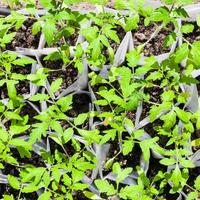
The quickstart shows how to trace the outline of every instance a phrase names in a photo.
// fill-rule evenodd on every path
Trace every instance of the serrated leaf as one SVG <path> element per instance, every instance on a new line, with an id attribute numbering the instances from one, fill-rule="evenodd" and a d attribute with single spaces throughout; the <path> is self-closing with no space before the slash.
<path id="1" fill-rule="evenodd" d="M 183 25 L 181 28 L 181 32 L 187 34 L 193 32 L 194 28 L 194 25 L 192 24 L 185 24 L 187 25 Z"/>
<path id="2" fill-rule="evenodd" d="M 3 195 L 3 200 L 14 200 L 14 199 L 13 195 Z"/>
<path id="3" fill-rule="evenodd" d="M 54 81 L 52 83 L 50 87 L 50 91 L 53 93 L 56 93 L 54 92 L 58 91 L 58 89 L 59 89 L 61 85 L 63 80 L 61 79 L 63 78 L 59 78 Z"/>
<path id="4" fill-rule="evenodd" d="M 172 165 L 176 163 L 176 160 L 173 158 L 165 158 L 161 160 L 160 159 L 160 163 L 163 165 L 167 166 Z"/>
<path id="5" fill-rule="evenodd" d="M 12 62 L 12 64 L 16 65 L 23 66 L 30 64 L 32 64 L 36 62 L 34 59 L 26 57 L 22 57 L 24 58 L 20 58 Z"/>
<path id="6" fill-rule="evenodd" d="M 14 32 L 4 35 L 4 37 L 2 39 L 3 43 L 6 44 L 11 42 L 15 36 L 16 34 L 16 32 Z"/>
<path id="7" fill-rule="evenodd" d="M 126 23 L 125 28 L 126 32 L 131 31 L 137 28 L 138 27 L 139 19 L 140 19 L 138 14 L 133 15 L 135 16 L 128 17 Z"/>
<path id="8" fill-rule="evenodd" d="M 63 135 L 63 139 L 64 143 L 66 143 L 72 139 L 74 131 L 73 132 L 73 128 L 69 128 L 65 130 Z"/>
<path id="9" fill-rule="evenodd" d="M 83 113 L 79 114 L 75 119 L 74 117 L 74 122 L 75 126 L 77 126 L 83 124 L 86 120 L 88 116 L 88 114 L 86 113 Z"/>
<path id="10" fill-rule="evenodd" d="M 17 190 L 21 189 L 20 188 L 20 183 L 17 178 L 11 175 L 8 175 L 8 181 L 12 188 L 16 189 Z"/>
<path id="11" fill-rule="evenodd" d="M 127 178 L 132 171 L 133 169 L 131 167 L 127 167 L 129 168 L 126 168 L 119 173 L 118 172 L 116 180 L 119 184 L 121 182 L 126 178 Z"/>
<path id="12" fill-rule="evenodd" d="M 49 19 L 49 20 L 46 21 L 43 27 L 43 31 L 44 33 L 45 39 L 47 42 L 48 46 L 50 46 L 50 45 L 54 39 L 54 34 L 56 31 L 57 30 L 55 25 L 54 21 Z"/>
<path id="13" fill-rule="evenodd" d="M 127 155 L 132 151 L 134 146 L 134 142 L 130 140 L 125 140 L 122 146 L 122 149 L 123 155 Z"/>
<path id="14" fill-rule="evenodd" d="M 4 114 L 4 115 L 7 119 L 20 120 L 20 121 L 23 120 L 21 116 L 18 114 L 14 112 L 6 111 Z"/>
<path id="15" fill-rule="evenodd" d="M 176 111 L 177 115 L 182 122 L 187 123 L 189 122 L 191 117 L 191 113 L 185 111 L 177 107 L 174 109 Z"/>
<path id="16" fill-rule="evenodd" d="M 82 28 L 81 33 L 86 39 L 89 43 L 90 43 L 97 38 L 98 30 L 96 27 L 89 27 L 85 29 L 83 29 Z"/>
<path id="17" fill-rule="evenodd" d="M 107 193 L 107 195 L 113 195 L 117 192 L 116 191 L 113 185 L 112 184 L 108 184 L 110 183 L 106 180 L 95 180 L 95 184 L 101 193 Z"/>
<path id="18" fill-rule="evenodd" d="M 26 133 L 24 132 L 30 128 L 30 125 L 23 125 L 25 126 L 21 125 L 22 126 L 18 125 L 13 125 L 11 126 L 10 127 L 10 132 L 13 134 L 15 134 Z"/>
<path id="19" fill-rule="evenodd" d="M 174 55 L 175 57 L 175 61 L 176 63 L 180 63 L 182 61 L 186 58 L 187 58 L 189 51 L 188 45 L 189 44 L 185 43 L 181 45 L 175 53 Z"/>
<path id="20" fill-rule="evenodd" d="M 137 66 L 138 63 L 141 57 L 140 53 L 139 53 L 134 49 L 130 51 L 129 51 L 126 56 L 127 58 L 128 64 L 130 67 L 134 67 Z"/>
<path id="21" fill-rule="evenodd" d="M 181 171 L 180 170 L 177 164 L 176 167 L 173 171 L 171 178 L 171 180 L 176 188 L 177 187 L 179 186 L 179 182 L 181 181 L 182 177 Z"/>
<path id="22" fill-rule="evenodd" d="M 50 124 L 51 127 L 55 132 L 60 134 L 63 135 L 63 129 L 61 125 L 58 121 L 52 120 Z"/>

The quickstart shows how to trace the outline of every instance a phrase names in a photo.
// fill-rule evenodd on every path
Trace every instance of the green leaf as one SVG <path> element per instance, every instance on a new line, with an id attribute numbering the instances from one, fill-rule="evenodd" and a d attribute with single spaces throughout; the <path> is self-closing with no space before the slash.
<path id="1" fill-rule="evenodd" d="M 48 187 L 51 181 L 50 175 L 49 172 L 45 171 L 43 177 L 43 181 L 46 187 Z"/>
<path id="2" fill-rule="evenodd" d="M 116 161 L 113 165 L 112 169 L 113 173 L 118 174 L 121 172 L 121 167 L 119 163 L 117 162 Z"/>
<path id="3" fill-rule="evenodd" d="M 72 100 L 72 95 L 68 95 L 68 96 L 60 98 L 57 102 L 58 105 L 62 107 L 61 108 L 62 112 L 66 112 L 67 111 L 71 108 Z"/>
<path id="4" fill-rule="evenodd" d="M 187 112 L 177 107 L 174 109 L 176 111 L 177 115 L 182 122 L 187 123 L 189 122 L 191 117 L 191 113 L 189 112 Z"/>
<path id="5" fill-rule="evenodd" d="M 51 128 L 57 133 L 61 134 L 62 136 L 63 134 L 63 129 L 59 122 L 54 120 L 53 119 L 50 123 Z"/>
<path id="6" fill-rule="evenodd" d="M 79 74 L 82 73 L 83 69 L 83 63 L 80 59 L 76 59 L 74 67 L 78 69 Z"/>
<path id="7" fill-rule="evenodd" d="M 74 130 L 73 132 L 73 128 L 69 128 L 65 130 L 63 136 L 63 138 L 64 144 L 71 140 L 73 136 Z"/>
<path id="8" fill-rule="evenodd" d="M 189 44 L 185 43 L 181 45 L 175 53 L 174 55 L 175 57 L 175 61 L 176 63 L 180 63 L 182 61 L 186 58 L 187 58 L 189 51 L 188 45 Z"/>
<path id="9" fill-rule="evenodd" d="M 51 2 L 53 1 L 51 0 L 40 0 L 41 5 L 45 8 L 51 8 L 52 6 Z"/>
<path id="10" fill-rule="evenodd" d="M 151 80 L 155 81 L 156 80 L 160 80 L 163 76 L 163 74 L 159 71 L 154 71 L 156 72 L 152 72 L 146 79 L 147 81 Z"/>
<path id="11" fill-rule="evenodd" d="M 143 156 L 145 161 L 149 161 L 150 157 L 150 148 L 147 142 L 145 140 L 141 142 L 140 143 L 140 147 L 143 153 Z"/>
<path id="12" fill-rule="evenodd" d="M 192 192 L 190 192 L 187 196 L 187 200 L 197 200 L 198 198 L 198 192 L 196 191 Z"/>
<path id="13" fill-rule="evenodd" d="M 17 91 L 15 85 L 19 82 L 12 80 L 8 80 L 6 81 L 8 92 L 8 96 L 12 99 L 16 99 L 17 93 Z"/>
<path id="14" fill-rule="evenodd" d="M 8 140 L 9 136 L 8 132 L 4 129 L 0 128 L 0 140 L 3 140 L 1 141 L 6 142 Z"/>
<path id="15" fill-rule="evenodd" d="M 196 20 L 198 26 L 200 27 L 200 16 L 198 14 Z"/>
<path id="16" fill-rule="evenodd" d="M 13 125 L 11 126 L 10 127 L 10 132 L 13 134 L 15 134 L 26 133 L 24 132 L 30 128 L 30 125 L 23 125 L 25 126 L 21 125 L 22 126 L 18 125 Z"/>
<path id="17" fill-rule="evenodd" d="M 122 146 L 122 149 L 123 155 L 127 155 L 132 151 L 134 146 L 134 142 L 130 140 L 125 140 Z"/>
<path id="18" fill-rule="evenodd" d="M 56 90 L 57 92 L 60 87 L 63 81 L 62 78 L 59 78 L 54 81 L 52 83 L 50 87 L 50 90 L 53 94 L 54 92 L 55 94 Z"/>
<path id="19" fill-rule="evenodd" d="M 139 143 L 141 149 L 143 154 L 144 160 L 147 161 L 150 159 L 150 148 L 152 148 L 156 145 L 153 144 L 158 140 L 158 137 L 154 137 L 156 138 L 148 139 L 144 140 Z"/>
<path id="20" fill-rule="evenodd" d="M 176 35 L 173 31 L 173 33 L 170 33 L 166 38 L 165 36 L 164 45 L 165 48 L 169 47 L 174 43 L 176 42 Z"/>
<path id="21" fill-rule="evenodd" d="M 198 176 L 197 177 L 194 183 L 194 187 L 198 190 L 200 190 L 200 175 Z"/>
<path id="22" fill-rule="evenodd" d="M 173 110 L 168 113 L 160 117 L 160 119 L 164 121 L 163 128 L 165 129 L 169 129 L 173 127 L 176 123 L 176 114 Z"/>
<path id="23" fill-rule="evenodd" d="M 3 39 L 2 37 L 2 42 L 5 44 L 10 43 L 12 41 L 16 34 L 16 32 L 12 32 L 14 33 L 11 33 L 4 35 Z"/>
<path id="24" fill-rule="evenodd" d="M 140 53 L 139 53 L 134 49 L 130 51 L 129 51 L 126 56 L 127 58 L 128 64 L 130 67 L 134 67 L 137 66 L 138 63 L 141 57 Z"/>
<path id="25" fill-rule="evenodd" d="M 101 44 L 99 39 L 97 37 L 97 39 L 93 41 L 93 43 L 92 48 L 93 46 L 92 51 L 92 58 L 93 60 L 97 60 L 99 58 L 101 50 Z"/>
<path id="26" fill-rule="evenodd" d="M 7 119 L 16 120 L 21 120 L 19 121 L 23 120 L 21 116 L 14 112 L 6 111 L 4 114 L 4 115 Z"/>
<path id="27" fill-rule="evenodd" d="M 32 33 L 33 35 L 37 35 L 40 31 L 41 29 L 40 22 L 38 21 L 34 23 L 32 27 Z"/>
<path id="28" fill-rule="evenodd" d="M 86 139 L 87 142 L 92 143 L 94 142 L 99 143 L 99 142 L 101 138 L 101 136 L 99 134 L 99 130 L 95 129 L 97 130 L 90 130 L 78 129 L 79 134 Z"/>
<path id="29" fill-rule="evenodd" d="M 16 139 L 18 138 L 14 139 L 13 139 L 9 141 L 9 144 L 14 146 L 17 147 L 24 147 L 26 149 L 30 149 L 31 151 L 31 147 L 32 148 L 30 143 L 24 140 L 20 139 Z"/>
<path id="30" fill-rule="evenodd" d="M 14 199 L 13 195 L 3 195 L 3 200 L 14 200 Z"/>
<path id="31" fill-rule="evenodd" d="M 170 102 L 166 102 L 159 105 L 160 106 L 155 106 L 155 105 L 151 107 L 150 113 L 149 117 L 151 122 L 152 122 L 158 117 L 161 112 L 167 110 L 171 108 L 172 104 Z"/>
<path id="32" fill-rule="evenodd" d="M 171 180 L 176 188 L 177 187 L 179 186 L 179 182 L 181 181 L 182 177 L 181 171 L 180 170 L 177 164 L 176 167 L 173 171 L 172 173 Z"/>
<path id="33" fill-rule="evenodd" d="M 181 32 L 187 34 L 193 32 L 194 28 L 194 25 L 192 24 L 185 24 L 187 25 L 183 25 L 181 28 Z"/>
<path id="34" fill-rule="evenodd" d="M 132 171 L 133 169 L 131 167 L 127 167 L 129 168 L 126 168 L 119 173 L 117 175 L 116 182 L 120 183 L 121 182 L 126 178 L 127 178 Z"/>
<path id="35" fill-rule="evenodd" d="M 125 28 L 126 32 L 131 31 L 137 28 L 138 27 L 139 19 L 140 19 L 138 14 L 133 15 L 135 16 L 128 17 L 126 23 Z"/>
<path id="36" fill-rule="evenodd" d="M 22 189 L 23 194 L 24 193 L 31 193 L 36 191 L 39 190 L 39 186 L 35 186 L 34 184 L 30 184 L 26 186 Z"/>
<path id="37" fill-rule="evenodd" d="M 36 62 L 34 59 L 27 57 L 22 57 L 24 58 L 20 58 L 12 62 L 12 64 L 16 65 L 23 66 L 30 64 L 32 64 Z"/>
<path id="38" fill-rule="evenodd" d="M 50 46 L 50 45 L 54 39 L 54 34 L 56 31 L 57 30 L 55 24 L 53 20 L 50 19 L 46 21 L 43 27 L 43 30 L 45 38 L 47 42 L 48 46 Z"/>
<path id="39" fill-rule="evenodd" d="M 88 116 L 88 114 L 86 113 L 83 113 L 79 114 L 75 119 L 74 117 L 74 122 L 75 126 L 77 126 L 83 124 L 86 120 Z"/>
<path id="40" fill-rule="evenodd" d="M 34 95 L 33 95 L 28 99 L 31 101 L 38 101 L 43 102 L 41 101 L 46 101 L 50 98 L 49 95 L 45 94 L 42 94 L 38 93 Z"/>
<path id="41" fill-rule="evenodd" d="M 95 184 L 101 193 L 107 193 L 107 195 L 113 195 L 117 192 L 116 191 L 113 185 L 112 184 L 108 184 L 110 183 L 106 180 L 95 180 Z"/>
<path id="42" fill-rule="evenodd" d="M 51 192 L 45 191 L 47 192 L 42 193 L 39 197 L 38 200 L 50 200 L 51 195 L 52 196 Z"/>
<path id="43" fill-rule="evenodd" d="M 83 48 L 82 48 L 81 44 L 79 44 L 76 46 L 75 53 L 75 57 L 77 58 L 81 58 L 83 56 L 84 52 Z"/>
<path id="44" fill-rule="evenodd" d="M 194 42 L 193 42 L 191 50 L 191 54 L 194 62 L 198 67 L 200 64 L 200 59 L 199 61 L 200 53 L 200 41 L 196 41 Z"/>
<path id="45" fill-rule="evenodd" d="M 81 171 L 74 168 L 72 171 L 72 179 L 73 183 L 77 183 L 77 182 L 81 181 L 84 175 L 84 172 Z"/>
<path id="46" fill-rule="evenodd" d="M 106 36 L 108 38 L 112 40 L 117 43 L 120 43 L 120 41 L 118 36 L 115 30 L 112 30 L 112 26 L 111 26 L 107 24 L 104 28 L 103 31 L 103 32 Z"/>
<path id="47" fill-rule="evenodd" d="M 163 101 L 172 101 L 175 97 L 174 91 L 170 90 L 165 90 L 161 95 Z"/>
<path id="48" fill-rule="evenodd" d="M 196 139 L 191 142 L 191 145 L 195 147 L 196 146 L 200 146 L 200 138 Z"/>
<path id="49" fill-rule="evenodd" d="M 97 38 L 98 32 L 98 28 L 96 27 L 87 27 L 86 29 L 82 29 L 81 32 L 81 33 L 86 39 L 89 43 L 90 43 Z"/>
<path id="50" fill-rule="evenodd" d="M 79 190 L 83 191 L 84 189 L 88 188 L 88 184 L 78 183 L 74 183 L 76 184 L 73 184 L 72 188 L 75 190 Z"/>
<path id="51" fill-rule="evenodd" d="M 91 200 L 100 200 L 101 199 L 98 195 L 94 194 L 93 193 L 88 191 L 85 191 L 83 192 L 86 197 Z"/>
<path id="52" fill-rule="evenodd" d="M 11 186 L 12 187 L 17 190 L 21 189 L 20 188 L 20 183 L 17 178 L 11 175 L 8 175 L 8 182 Z"/>
<path id="53" fill-rule="evenodd" d="M 194 168 L 195 166 L 191 160 L 187 160 L 183 158 L 179 160 L 180 164 L 185 168 Z"/>
<path id="54" fill-rule="evenodd" d="M 160 159 L 160 163 L 163 165 L 169 166 L 170 165 L 174 165 L 176 162 L 177 161 L 173 158 L 165 158 L 161 160 Z"/>

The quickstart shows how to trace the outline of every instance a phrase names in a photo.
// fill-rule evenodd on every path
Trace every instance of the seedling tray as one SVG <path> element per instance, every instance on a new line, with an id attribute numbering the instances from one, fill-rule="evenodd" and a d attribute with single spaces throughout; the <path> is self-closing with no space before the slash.
<path id="1" fill-rule="evenodd" d="M 200 26 L 199 22 L 200 4 L 179 7 L 175 4 L 166 6 L 158 2 L 149 2 L 152 10 L 146 5 L 130 8 L 124 3 L 122 8 L 114 9 L 105 7 L 91 11 L 86 10 L 76 11 L 71 10 L 67 5 L 56 5 L 43 1 L 44 9 L 31 10 L 23 9 L 12 13 L 10 9 L 4 8 L 0 9 L 2 17 L 1 39 L 0 78 L 0 114 L 1 118 L 0 135 L 0 198 L 5 199 L 40 199 L 138 199 L 138 195 L 143 199 L 198 199 L 200 181 L 199 170 L 200 163 L 199 116 L 199 86 L 200 66 L 199 58 L 200 44 L 199 40 Z M 6 55 L 16 55 L 13 60 L 4 61 Z M 14 36 L 8 35 L 17 32 Z M 20 26 L 16 27 L 18 22 Z"/>

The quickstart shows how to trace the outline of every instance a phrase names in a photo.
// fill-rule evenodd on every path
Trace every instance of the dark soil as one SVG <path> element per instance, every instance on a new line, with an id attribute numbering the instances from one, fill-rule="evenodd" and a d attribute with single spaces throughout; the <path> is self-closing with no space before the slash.
<path id="1" fill-rule="evenodd" d="M 91 99 L 89 95 L 85 94 L 75 94 L 74 96 L 73 94 L 73 99 L 72 110 L 69 111 L 73 117 L 77 116 L 79 114 L 89 112 L 89 104 L 91 103 Z"/>
<path id="2" fill-rule="evenodd" d="M 61 86 L 59 90 L 55 93 L 55 96 L 60 96 L 58 95 L 70 86 L 70 85 L 74 83 L 77 78 L 78 72 L 76 68 L 72 65 L 67 66 L 65 69 L 62 69 L 63 62 L 59 60 L 60 61 L 44 61 L 43 64 L 44 67 L 50 69 L 51 71 L 49 73 L 48 80 L 50 84 L 54 81 L 59 78 L 62 78 L 63 81 Z"/>
<path id="3" fill-rule="evenodd" d="M 195 23 L 183 23 L 183 25 L 188 24 L 193 24 L 194 25 L 194 29 L 192 33 L 187 34 L 183 34 L 183 37 L 192 44 L 194 41 L 199 41 L 200 39 L 200 27 Z"/>
<path id="4" fill-rule="evenodd" d="M 30 93 L 30 89 L 29 87 L 30 85 L 28 81 L 24 80 L 22 81 L 18 81 L 20 82 L 16 85 L 17 93 L 17 94 L 21 95 L 25 94 L 29 94 Z M 12 72 L 20 74 L 25 75 L 31 74 L 31 68 L 32 66 L 30 65 L 28 65 L 23 67 L 19 66 L 13 66 L 12 68 Z"/>
<path id="5" fill-rule="evenodd" d="M 19 194 L 19 191 L 12 188 L 8 185 L 4 184 L 0 184 L 0 198 L 3 198 L 3 195 L 13 195 L 13 196 L 16 200 Z M 21 196 L 21 199 L 31 200 L 35 200 L 38 199 L 38 196 L 36 192 L 32 192 L 34 193 L 30 193 L 26 194 L 24 192 Z"/>
<path id="6" fill-rule="evenodd" d="M 143 52 L 145 56 L 158 55 L 169 52 L 170 51 L 169 47 L 168 49 L 163 48 L 164 40 L 169 33 L 173 30 L 172 26 L 171 25 L 167 27 L 169 30 L 162 29 L 157 35 L 157 36 L 150 41 L 144 48 Z M 155 31 L 157 27 L 157 25 L 153 24 L 148 25 L 150 26 L 145 27 L 142 21 L 141 21 L 137 30 L 132 32 L 133 36 L 134 44 L 136 47 L 145 43 L 151 36 Z"/>
<path id="7" fill-rule="evenodd" d="M 24 80 L 19 80 L 19 83 L 17 84 L 16 85 L 17 94 L 19 95 L 23 95 L 28 94 L 30 93 L 30 89 L 29 87 L 30 85 L 28 81 Z M 27 75 L 31 73 L 31 65 L 28 65 L 24 67 L 20 66 L 12 66 L 12 73 L 22 74 L 23 75 Z M 1 87 L 0 94 L 0 98 L 3 99 L 8 98 L 8 96 L 7 87 L 5 83 L 4 86 Z"/>
<path id="8" fill-rule="evenodd" d="M 119 162 L 122 167 L 124 168 L 129 167 L 133 167 L 131 168 L 135 169 L 137 165 L 138 167 L 140 164 L 141 150 L 137 143 L 134 147 L 132 151 L 132 152 L 125 156 L 121 153 L 114 159 L 114 162 Z M 107 156 L 106 161 L 114 157 L 120 150 L 119 144 L 117 140 L 116 140 L 112 142 Z M 105 172 L 107 171 L 105 168 Z"/>
<path id="9" fill-rule="evenodd" d="M 22 27 L 18 30 L 17 31 L 16 35 L 13 41 L 9 44 L 6 47 L 7 50 L 15 50 L 16 47 L 31 48 L 32 48 L 36 49 L 38 46 L 40 37 L 40 33 L 39 33 L 35 36 L 32 35 L 32 25 L 33 25 L 35 21 L 32 19 L 28 19 L 24 22 L 24 26 Z"/>
<path id="10" fill-rule="evenodd" d="M 37 111 L 27 103 L 25 103 L 27 104 L 23 106 L 20 113 L 20 116 L 23 116 L 28 115 L 29 117 L 29 119 L 28 124 L 31 124 L 36 123 L 37 120 L 33 118 L 38 115 Z"/>

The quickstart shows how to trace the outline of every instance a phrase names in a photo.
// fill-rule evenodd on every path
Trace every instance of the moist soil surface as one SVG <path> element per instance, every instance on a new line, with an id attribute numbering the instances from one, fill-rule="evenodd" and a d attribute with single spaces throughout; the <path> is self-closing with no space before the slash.
<path id="1" fill-rule="evenodd" d="M 30 83 L 28 81 L 24 80 L 20 80 L 16 85 L 17 94 L 20 95 L 25 95 L 30 93 Z M 12 73 L 22 74 L 23 75 L 27 75 L 31 73 L 31 65 L 28 65 L 24 67 L 20 66 L 12 66 Z M 8 98 L 8 94 L 6 84 L 3 84 L 5 85 L 1 87 L 0 94 L 0 99 Z"/>
<path id="2" fill-rule="evenodd" d="M 168 28 L 169 30 L 162 29 L 151 41 L 147 43 L 143 50 L 144 56 L 149 56 L 154 55 L 154 56 L 169 52 L 170 50 L 170 48 L 165 49 L 163 45 L 166 37 L 173 29 L 172 30 L 172 26 L 169 26 Z M 157 29 L 157 25 L 153 24 L 148 25 L 150 26 L 145 27 L 142 20 L 137 29 L 138 30 L 132 31 L 133 39 L 135 48 L 136 47 L 145 43 Z"/>
<path id="3" fill-rule="evenodd" d="M 32 34 L 32 27 L 35 21 L 36 20 L 31 19 L 27 19 L 24 23 L 22 27 L 18 30 L 16 31 L 16 35 L 13 41 L 9 44 L 6 47 L 7 50 L 15 50 L 17 46 L 18 47 L 27 48 L 31 48 L 35 49 L 37 48 L 39 43 L 40 33 L 34 36 Z"/>
<path id="4" fill-rule="evenodd" d="M 71 65 L 64 67 L 64 69 L 62 69 L 63 63 L 60 59 L 59 61 L 43 61 L 43 63 L 42 63 L 44 67 L 49 69 L 50 70 L 48 74 L 48 78 L 47 78 L 50 84 L 54 81 L 59 78 L 62 78 L 63 81 L 61 86 L 57 92 L 56 91 L 55 96 L 60 96 L 58 95 L 62 92 L 75 82 L 77 78 L 78 72 L 74 67 L 75 66 Z"/>

